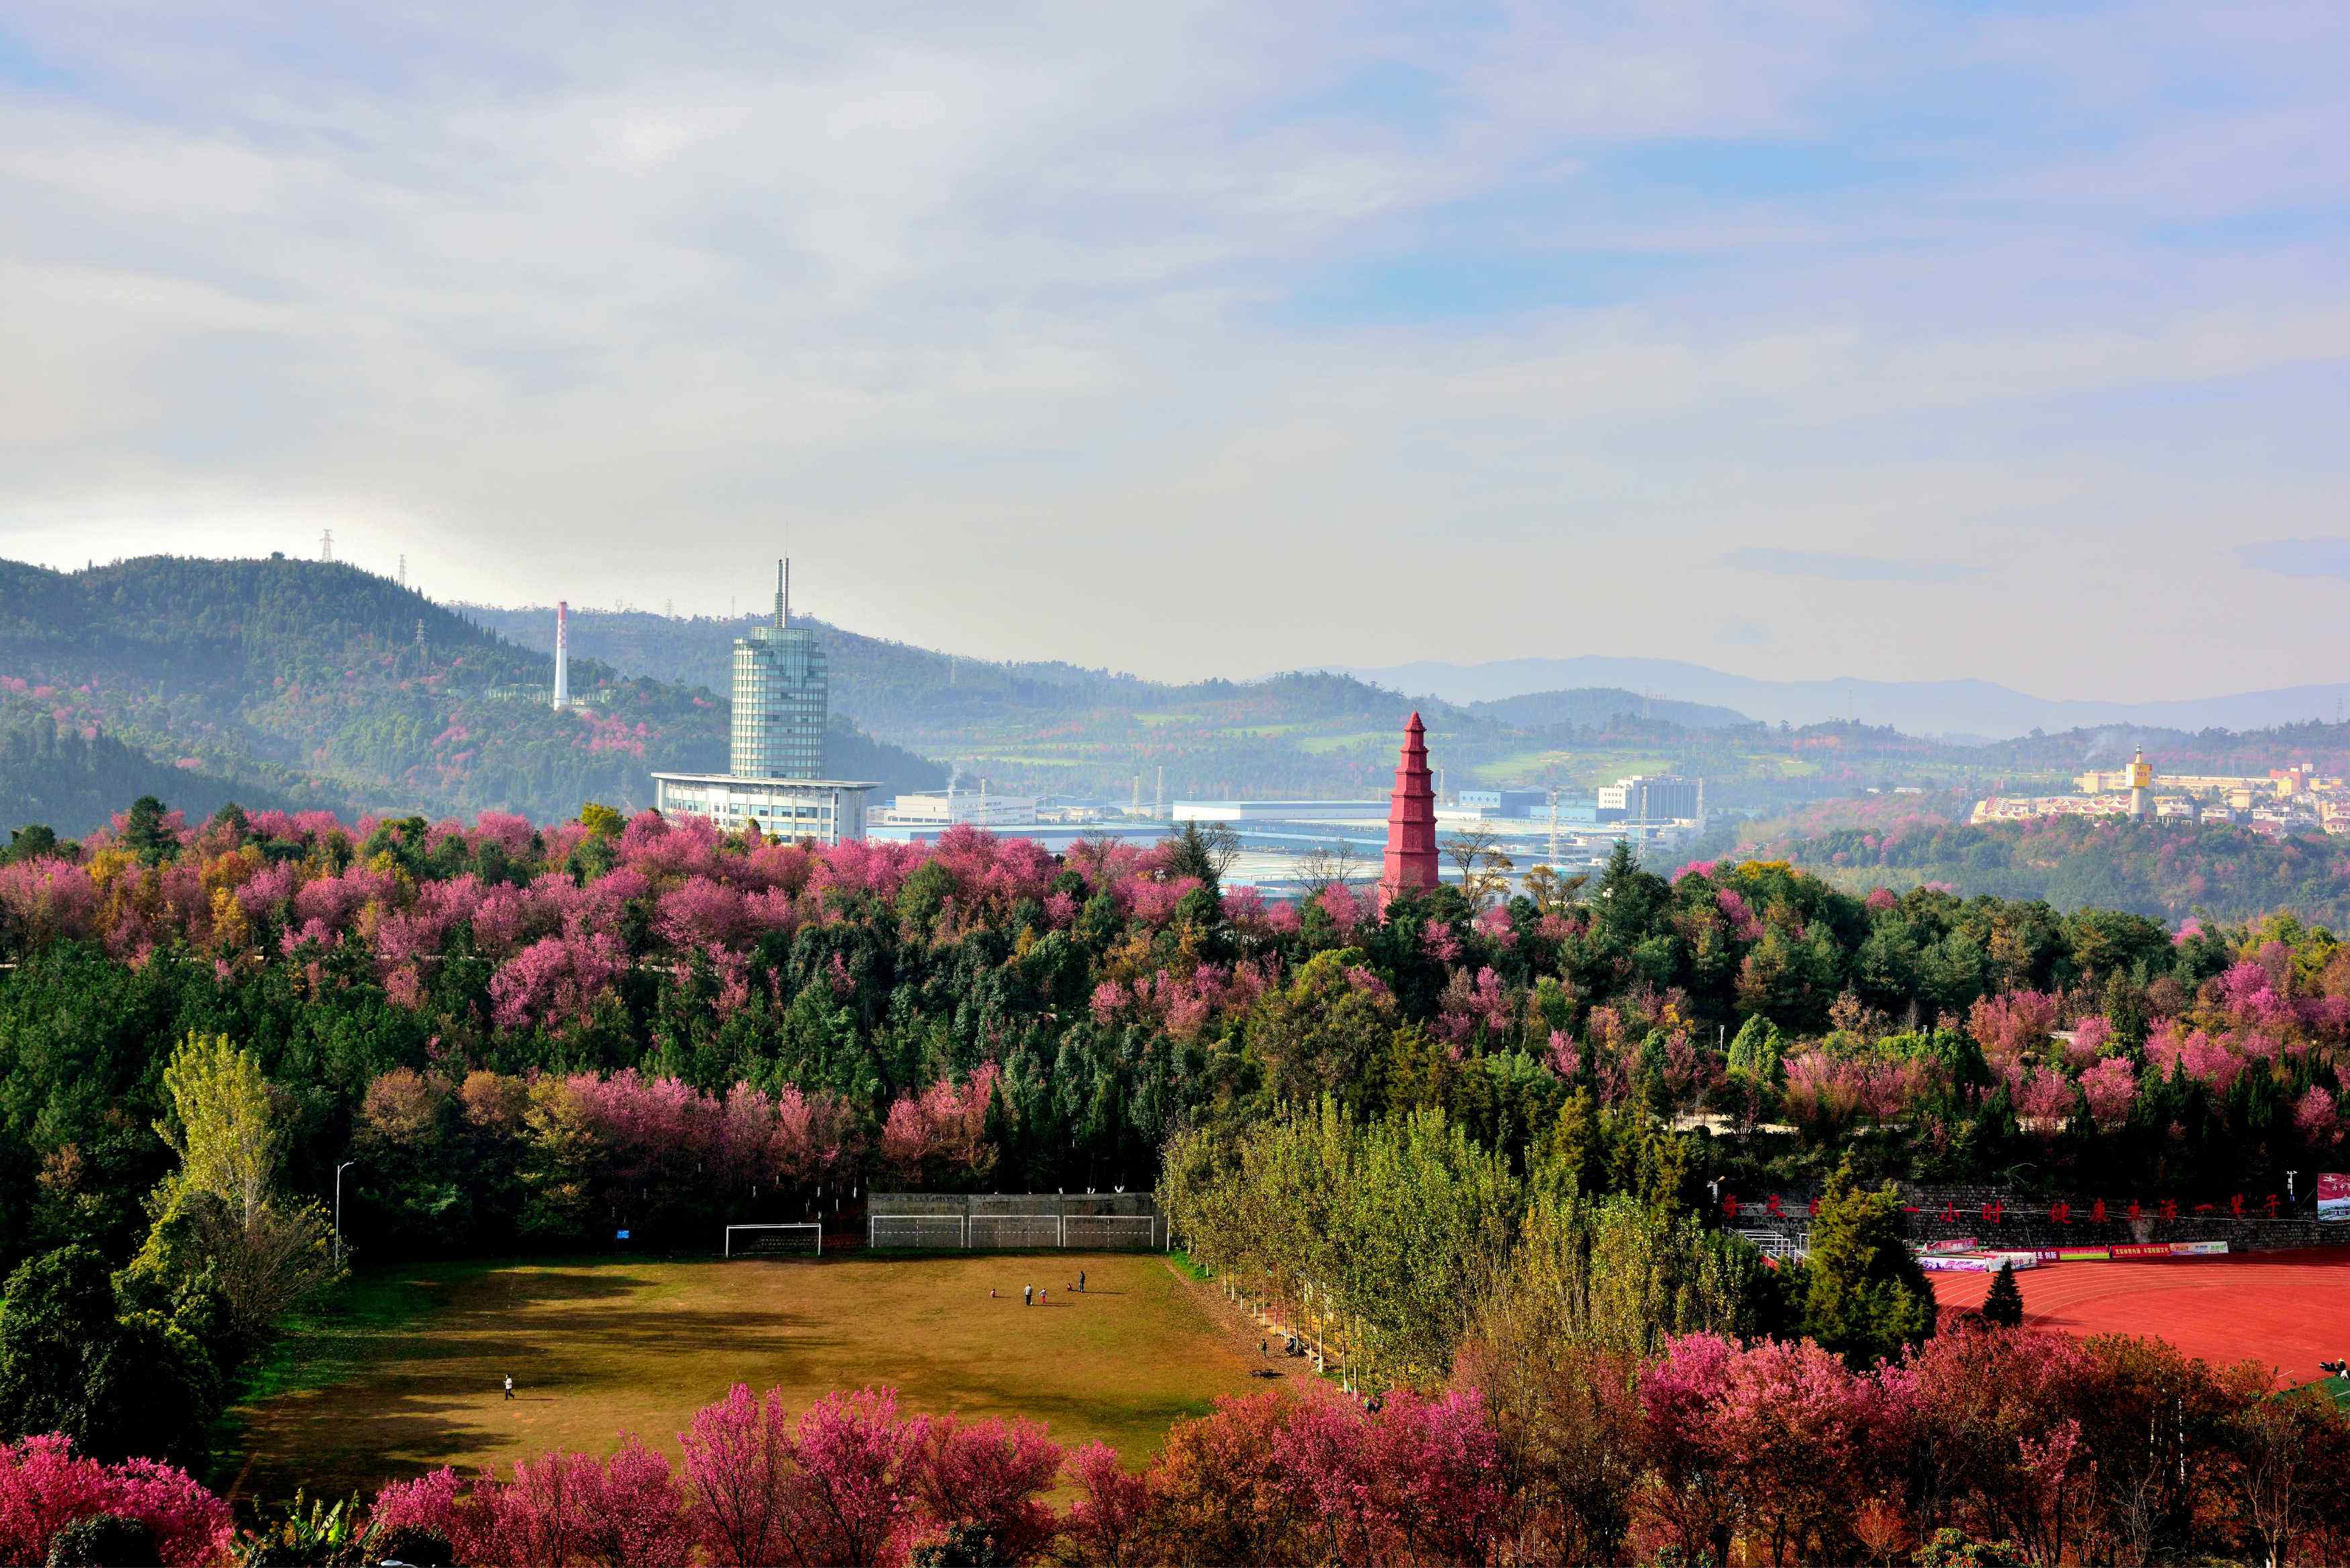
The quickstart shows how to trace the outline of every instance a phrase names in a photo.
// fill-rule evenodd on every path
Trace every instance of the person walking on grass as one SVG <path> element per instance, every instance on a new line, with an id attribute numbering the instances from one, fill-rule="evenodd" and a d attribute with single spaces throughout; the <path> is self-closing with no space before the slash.
<path id="1" fill-rule="evenodd" d="M 1024 1306 L 1034 1306 L 1034 1285 L 1024 1285 Z"/>
<path id="2" fill-rule="evenodd" d="M 504 1376 L 504 1402 L 511 1402 L 515 1400 L 514 1386 L 514 1380 L 509 1373 Z"/>

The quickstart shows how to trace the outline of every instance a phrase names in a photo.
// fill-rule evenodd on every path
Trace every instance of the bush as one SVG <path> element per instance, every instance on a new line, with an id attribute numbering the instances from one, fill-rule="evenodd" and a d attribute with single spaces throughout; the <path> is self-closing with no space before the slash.
<path id="1" fill-rule="evenodd" d="M 124 1515 L 109 1513 L 87 1517 L 64 1526 L 54 1537 L 46 1562 L 47 1568 L 151 1568 L 161 1560 L 155 1537 L 144 1523 Z"/>
<path id="2" fill-rule="evenodd" d="M 1914 1553 L 1911 1560 L 1916 1568 L 2024 1568 L 2025 1560 L 2012 1541 L 1985 1542 L 1970 1538 L 1959 1529 L 1944 1528 L 1939 1531 Z"/>

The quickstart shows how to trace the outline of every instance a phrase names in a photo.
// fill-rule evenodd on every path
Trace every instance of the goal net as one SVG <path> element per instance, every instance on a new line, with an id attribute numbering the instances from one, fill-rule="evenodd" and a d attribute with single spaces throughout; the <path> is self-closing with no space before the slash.
<path id="1" fill-rule="evenodd" d="M 1057 1248 L 1063 1245 L 1060 1216 L 1054 1215 L 999 1214 L 972 1216 L 969 1221 L 970 1246 L 974 1249 L 1005 1250 Z"/>
<path id="2" fill-rule="evenodd" d="M 787 1255 L 799 1256 L 821 1256 L 822 1247 L 822 1225 L 816 1221 L 771 1224 L 741 1224 L 725 1226 L 725 1257 Z"/>
<path id="3" fill-rule="evenodd" d="M 959 1215 L 873 1215 L 868 1217 L 869 1245 L 876 1249 L 958 1249 L 965 1246 L 964 1221 Z"/>
<path id="4" fill-rule="evenodd" d="M 1066 1247 L 1079 1250 L 1154 1250 L 1158 1243 L 1157 1220 L 1150 1216 L 1069 1216 L 1063 1221 Z"/>

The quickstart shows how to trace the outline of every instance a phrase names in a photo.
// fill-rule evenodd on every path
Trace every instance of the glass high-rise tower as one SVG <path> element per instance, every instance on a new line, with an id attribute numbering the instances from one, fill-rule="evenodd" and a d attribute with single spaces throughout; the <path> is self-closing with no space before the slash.
<path id="1" fill-rule="evenodd" d="M 823 648 L 814 630 L 789 624 L 788 562 L 779 561 L 774 623 L 760 627 L 734 642 L 730 774 L 737 778 L 816 779 L 823 777 L 825 732 L 828 711 L 828 681 Z"/>

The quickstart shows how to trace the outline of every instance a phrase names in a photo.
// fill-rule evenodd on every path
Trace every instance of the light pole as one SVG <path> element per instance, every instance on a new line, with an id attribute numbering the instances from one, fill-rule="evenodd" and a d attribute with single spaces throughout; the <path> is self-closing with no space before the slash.
<path id="1" fill-rule="evenodd" d="M 335 1176 L 334 1200 L 334 1244 L 333 1252 L 335 1267 L 340 1268 L 342 1258 L 342 1250 L 340 1235 L 340 1212 L 343 1172 L 356 1164 L 356 1161 L 345 1161 L 337 1167 Z"/>

